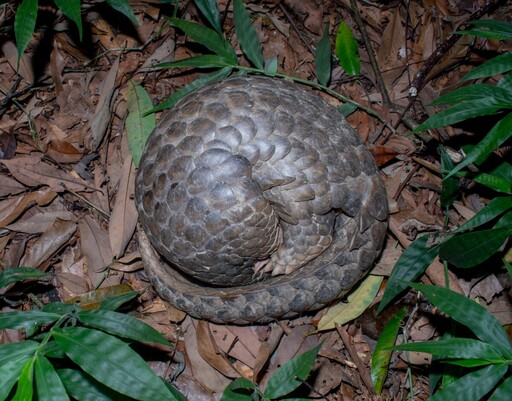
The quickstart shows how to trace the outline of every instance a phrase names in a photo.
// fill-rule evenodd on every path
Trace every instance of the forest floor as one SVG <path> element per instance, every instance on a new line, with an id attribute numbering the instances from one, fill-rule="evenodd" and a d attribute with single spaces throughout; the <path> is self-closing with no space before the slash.
<path id="1" fill-rule="evenodd" d="M 123 290 L 122 283 L 143 292 L 132 314 L 151 325 L 176 344 L 177 353 L 152 355 L 151 367 L 163 377 L 185 366 L 173 383 L 192 401 L 219 399 L 223 389 L 236 377 L 242 376 L 263 384 L 277 367 L 323 341 L 306 396 L 331 400 L 423 400 L 429 398 L 429 355 L 393 353 L 388 377 L 381 395 L 375 396 L 369 371 L 372 350 L 385 324 L 398 311 L 395 305 L 376 316 L 375 311 L 383 288 L 369 309 L 355 321 L 311 336 L 325 310 L 288 321 L 244 327 L 211 324 L 193 319 L 165 304 L 147 283 L 138 251 L 137 220 L 133 197 L 135 171 L 125 133 L 129 80 L 142 84 L 156 105 L 199 76 L 199 71 L 149 68 L 157 63 L 190 57 L 202 51 L 165 20 L 173 8 L 144 0 L 131 2 L 139 27 L 108 8 L 95 5 L 84 11 L 84 41 L 78 42 L 75 27 L 49 5 L 39 17 L 38 26 L 16 74 L 17 52 L 13 39 L 2 39 L 0 61 L 1 112 L 0 131 L 0 256 L 2 267 L 30 266 L 53 273 L 52 289 L 41 296 L 44 302 L 57 299 L 66 300 L 85 294 L 94 302 L 94 289 L 107 288 L 111 295 Z M 442 47 L 450 34 L 487 3 L 482 0 L 358 1 L 356 14 L 349 0 L 325 1 L 282 0 L 276 1 L 245 1 L 262 44 L 265 59 L 277 57 L 279 72 L 307 80 L 315 81 L 315 48 L 327 24 L 332 44 L 340 21 L 348 23 L 358 40 L 363 70 L 358 78 L 346 75 L 341 67 L 335 65 L 329 88 L 377 112 L 388 124 L 359 109 L 347 118 L 373 152 L 385 181 L 390 208 L 389 230 L 385 248 L 372 273 L 387 278 L 402 251 L 420 234 L 443 228 L 446 214 L 438 205 L 442 187 L 438 149 L 440 142 L 456 153 L 461 139 L 484 133 L 485 127 L 444 128 L 414 137 L 408 133 L 436 109 L 428 105 L 441 94 L 460 86 L 461 78 L 475 66 L 503 51 L 511 51 L 511 42 L 476 39 L 466 36 L 447 47 Z M 486 274 L 461 271 L 449 272 L 450 288 L 481 301 L 503 324 L 512 324 L 512 310 L 505 275 L 490 269 Z M 410 342 L 437 338 L 444 328 L 438 315 L 430 310 L 411 292 L 397 303 L 414 309 L 405 328 Z M 471 185 L 462 192 L 449 213 L 450 224 L 457 226 L 468 220 L 490 200 Z M 415 102 L 404 117 L 402 112 L 409 104 L 409 89 L 428 58 L 439 51 L 440 57 L 431 62 Z M 443 264 L 436 259 L 421 281 L 444 286 L 446 278 Z M 482 18 L 511 19 L 512 3 L 498 1 Z M 232 9 L 222 0 L 219 6 L 227 37 L 235 44 Z M 177 17 L 204 23 L 192 2 L 180 2 Z M 362 39 L 362 28 L 372 46 L 378 70 L 373 69 Z M 0 335 L 0 343 L 22 341 L 22 333 L 11 330 Z M 338 100 L 323 96 L 337 106 Z M 11 10 L 4 6 L 5 19 Z"/>

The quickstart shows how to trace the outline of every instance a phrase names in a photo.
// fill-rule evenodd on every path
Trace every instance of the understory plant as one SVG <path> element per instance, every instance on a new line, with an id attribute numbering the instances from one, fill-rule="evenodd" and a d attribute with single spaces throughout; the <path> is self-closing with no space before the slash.
<path id="1" fill-rule="evenodd" d="M 383 310 L 389 303 L 410 286 L 421 292 L 426 298 L 457 323 L 438 341 L 399 345 L 393 349 L 424 352 L 432 354 L 437 367 L 441 362 L 446 369 L 431 373 L 431 391 L 440 388 L 429 400 L 436 401 L 451 401 L 455 400 L 476 401 L 488 396 L 493 401 L 509 399 L 512 392 L 512 346 L 509 336 L 494 316 L 483 307 L 461 295 L 445 288 L 410 283 L 423 274 L 435 257 L 439 257 L 446 267 L 471 268 L 486 262 L 496 266 L 500 260 L 512 276 L 510 238 L 512 234 L 512 164 L 495 153 L 512 135 L 512 53 L 507 52 L 489 60 L 466 75 L 464 81 L 478 79 L 484 82 L 469 84 L 439 97 L 433 105 L 451 105 L 431 117 L 416 128 L 415 132 L 451 125 L 475 118 L 492 115 L 498 120 L 490 130 L 475 146 L 463 146 L 464 160 L 455 166 L 444 149 L 440 148 L 443 183 L 441 205 L 447 213 L 460 192 L 459 177 L 472 180 L 493 193 L 492 199 L 466 223 L 453 231 L 441 231 L 419 237 L 405 250 L 397 262 L 389 279 L 379 310 Z M 489 20 L 472 22 L 474 29 L 457 33 L 503 40 L 512 40 L 512 23 Z M 401 320 L 391 322 L 393 335 L 380 339 L 374 354 L 372 372 L 375 382 L 381 386 L 386 373 L 385 358 L 388 357 Z M 460 324 L 470 331 L 474 337 L 463 336 Z M 496 84 L 485 82 L 493 78 Z"/>

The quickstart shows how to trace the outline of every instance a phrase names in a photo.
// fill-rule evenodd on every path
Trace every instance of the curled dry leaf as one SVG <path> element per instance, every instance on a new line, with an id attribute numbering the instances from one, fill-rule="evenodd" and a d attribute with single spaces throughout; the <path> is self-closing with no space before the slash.
<path id="1" fill-rule="evenodd" d="M 43 212 L 33 215 L 26 219 L 18 221 L 12 224 L 7 225 L 6 228 L 12 231 L 28 233 L 29 234 L 36 234 L 44 232 L 52 226 L 57 219 L 77 222 L 76 221 L 76 217 L 73 213 L 66 210 L 60 211 Z"/>
<path id="2" fill-rule="evenodd" d="M 58 195 L 49 188 L 44 188 L 25 195 L 21 195 L 15 198 L 9 199 L 0 203 L 0 227 L 4 227 L 19 218 L 24 212 L 35 204 L 42 206 L 51 202 L 51 201 Z"/>

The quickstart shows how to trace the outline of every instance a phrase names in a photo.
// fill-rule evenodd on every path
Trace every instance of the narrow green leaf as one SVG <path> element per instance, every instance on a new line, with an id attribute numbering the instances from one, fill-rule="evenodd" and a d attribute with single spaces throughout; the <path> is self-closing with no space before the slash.
<path id="1" fill-rule="evenodd" d="M 429 341 L 414 343 L 401 344 L 391 348 L 394 350 L 401 350 L 423 352 L 439 356 L 442 360 L 450 358 L 480 359 L 486 361 L 486 364 L 495 363 L 502 363 L 507 362 L 495 350 L 492 346 L 487 343 L 477 340 L 465 338 L 448 338 L 435 341 Z"/>
<path id="2" fill-rule="evenodd" d="M 371 376 L 374 386 L 375 394 L 380 395 L 387 376 L 389 363 L 392 352 L 389 347 L 393 346 L 396 340 L 401 323 L 407 311 L 406 307 L 402 307 L 391 319 L 387 324 L 379 337 L 372 356 L 371 367 Z"/>
<path id="3" fill-rule="evenodd" d="M 144 401 L 165 400 L 177 400 L 174 396 L 169 392 L 161 379 L 154 374 L 141 357 L 130 348 L 127 344 L 116 338 L 99 331 L 78 327 L 69 327 L 67 328 L 54 330 L 53 335 L 58 344 L 66 353 L 71 360 L 77 364 L 86 372 L 102 383 L 118 392 Z"/>
<path id="4" fill-rule="evenodd" d="M 465 359 L 447 359 L 443 360 L 443 362 L 449 365 L 456 366 L 456 367 L 471 368 L 487 366 L 494 363 L 490 363 L 488 360 L 480 359 L 469 359 L 463 358 Z M 503 360 L 501 360 L 501 363 L 503 363 Z"/>
<path id="5" fill-rule="evenodd" d="M 81 0 L 53 0 L 57 6 L 67 18 L 74 22 L 77 27 L 79 34 L 80 41 L 82 41 L 83 35 L 83 31 L 81 13 Z"/>
<path id="6" fill-rule="evenodd" d="M 79 401 L 130 401 L 134 399 L 118 393 L 104 385 L 86 373 L 82 371 L 71 369 L 58 369 L 57 373 L 65 387 L 68 394 Z"/>
<path id="7" fill-rule="evenodd" d="M 130 150 L 135 167 L 138 167 L 145 143 L 156 126 L 156 119 L 154 114 L 144 114 L 152 109 L 153 105 L 151 99 L 145 90 L 133 80 L 130 79 L 127 96 L 127 102 L 128 114 L 125 125 L 127 133 L 127 137 Z"/>
<path id="8" fill-rule="evenodd" d="M 331 45 L 329 35 L 329 23 L 326 23 L 324 30 L 324 34 L 321 40 L 318 42 L 315 54 L 315 61 L 316 75 L 318 80 L 320 84 L 324 86 L 328 86 L 331 77 L 332 61 Z"/>
<path id="9" fill-rule="evenodd" d="M 9 394 L 14 385 L 18 380 L 25 365 L 33 356 L 39 346 L 38 342 L 30 341 L 27 341 L 19 343 L 11 343 L 0 345 L 0 400 L 5 400 Z"/>
<path id="10" fill-rule="evenodd" d="M 278 70 L 278 60 L 276 56 L 275 56 L 268 60 L 265 60 L 264 70 L 265 70 L 266 75 L 273 77 L 277 74 Z"/>
<path id="11" fill-rule="evenodd" d="M 266 384 L 264 392 L 265 398 L 272 399 L 278 398 L 290 393 L 303 383 L 295 378 L 298 378 L 305 381 L 313 367 L 315 359 L 322 345 L 320 344 L 287 362 L 276 370 L 274 374 L 270 378 Z"/>
<path id="12" fill-rule="evenodd" d="M 129 4 L 128 0 L 105 0 L 110 6 L 127 17 L 134 25 L 139 26 L 141 25 L 135 16 L 132 9 Z"/>
<path id="13" fill-rule="evenodd" d="M 251 396 L 256 392 L 256 385 L 248 379 L 242 378 L 237 378 L 228 385 L 225 389 L 221 397 L 221 401 L 252 401 L 255 399 Z"/>
<path id="14" fill-rule="evenodd" d="M 510 376 L 505 380 L 504 380 L 494 392 L 490 398 L 486 401 L 501 401 L 505 400 L 511 396 L 512 392 L 512 376 Z"/>
<path id="15" fill-rule="evenodd" d="M 454 292 L 446 288 L 415 283 L 410 283 L 411 286 L 419 291 L 443 312 L 458 322 L 468 327 L 474 333 L 476 337 L 492 346 L 502 357 L 512 359 L 512 344 L 506 332 L 496 318 L 482 306 L 460 294 Z"/>
<path id="16" fill-rule="evenodd" d="M 471 152 L 467 154 L 463 161 L 456 166 L 446 177 L 450 177 L 473 162 L 483 162 L 487 156 L 509 139 L 512 135 L 512 113 L 509 113 L 496 124 L 486 135 Z"/>
<path id="17" fill-rule="evenodd" d="M 30 358 L 25 364 L 21 370 L 21 373 L 18 382 L 17 389 L 12 401 L 28 401 L 32 400 L 34 391 L 34 366 L 35 358 Z"/>
<path id="18" fill-rule="evenodd" d="M 180 89 L 167 99 L 151 110 L 150 112 L 158 111 L 172 107 L 175 103 L 187 94 L 200 87 L 214 81 L 227 77 L 232 71 L 232 67 L 226 67 L 222 69 L 208 74 L 203 75 L 188 85 Z"/>
<path id="19" fill-rule="evenodd" d="M 114 296 L 111 296 L 101 301 L 99 308 L 101 310 L 106 310 L 115 311 L 121 307 L 124 304 L 139 296 L 141 292 L 137 291 L 131 291 L 126 293 Z"/>
<path id="20" fill-rule="evenodd" d="M 432 105 L 455 104 L 463 102 L 489 102 L 485 104 L 489 104 L 500 106 L 504 108 L 512 106 L 511 98 L 512 92 L 504 88 L 487 84 L 471 84 L 448 93 L 441 96 L 432 103 Z"/>
<path id="21" fill-rule="evenodd" d="M 512 73 L 509 73 L 504 76 L 498 81 L 497 86 L 504 88 L 510 91 L 512 91 Z"/>
<path id="22" fill-rule="evenodd" d="M 128 315 L 116 312 L 103 310 L 82 310 L 75 315 L 81 322 L 91 327 L 128 339 L 134 340 L 140 342 L 150 342 L 159 343 L 172 348 L 172 344 L 167 341 L 163 335 L 145 323 Z"/>
<path id="23" fill-rule="evenodd" d="M 431 238 L 428 234 L 418 238 L 406 248 L 398 260 L 390 276 L 381 302 L 378 309 L 378 314 L 397 296 L 402 292 L 408 288 L 408 282 L 413 281 L 425 271 L 439 253 L 439 246 L 428 247 Z"/>
<path id="24" fill-rule="evenodd" d="M 455 233 L 471 230 L 491 221 L 497 217 L 501 215 L 512 208 L 512 197 L 496 197 L 490 201 L 487 205 L 468 221 L 454 232 Z"/>
<path id="25" fill-rule="evenodd" d="M 208 68 L 220 68 L 232 66 L 234 67 L 237 65 L 230 64 L 224 57 L 217 55 L 201 55 L 199 56 L 191 57 L 189 58 L 171 62 L 160 63 L 155 67 L 164 68 L 178 68 L 185 67 Z"/>
<path id="26" fill-rule="evenodd" d="M 36 387 L 36 392 L 39 400 L 50 401 L 69 401 L 66 391 L 60 379 L 52 365 L 43 355 L 38 355 L 34 364 L 34 368 Z"/>
<path id="27" fill-rule="evenodd" d="M 14 29 L 18 52 L 18 63 L 28 44 L 33 33 L 34 33 L 38 9 L 38 0 L 23 0 L 16 11 L 14 23 Z"/>
<path id="28" fill-rule="evenodd" d="M 336 53 L 340 64 L 347 74 L 351 76 L 357 76 L 360 72 L 360 60 L 358 54 L 358 47 L 357 42 L 348 24 L 344 22 L 340 22 L 337 32 L 335 45 Z"/>
<path id="29" fill-rule="evenodd" d="M 245 7 L 242 0 L 233 0 L 233 14 L 235 29 L 238 41 L 242 50 L 249 61 L 258 69 L 263 69 L 264 65 L 263 55 L 261 49 L 261 45 L 256 31 L 251 22 L 250 16 Z"/>
<path id="30" fill-rule="evenodd" d="M 488 28 L 486 29 L 473 29 L 462 31 L 455 32 L 458 34 L 468 34 L 488 38 L 502 40 L 512 40 L 512 24 L 508 22 L 495 20 L 476 20 L 469 22 L 473 26 Z"/>
<path id="31" fill-rule="evenodd" d="M 481 65 L 477 67 L 464 76 L 463 80 L 468 80 L 473 79 L 484 78 L 489 77 L 507 72 L 512 70 L 512 52 L 507 52 L 491 59 L 487 61 Z"/>
<path id="32" fill-rule="evenodd" d="M 440 200 L 443 210 L 448 210 L 453 204 L 459 193 L 460 186 L 459 184 L 459 180 L 453 177 L 446 178 L 443 173 L 442 189 L 441 198 Z M 441 160 L 441 171 L 444 172 L 452 170 L 454 165 L 443 146 L 440 146 Z"/>
<path id="33" fill-rule="evenodd" d="M 0 314 L 0 329 L 24 329 L 26 330 L 31 329 L 42 324 L 54 322 L 58 320 L 62 315 L 37 311 L 29 311 L 19 312 L 15 311 L 13 312 L 4 312 Z"/>
<path id="34" fill-rule="evenodd" d="M 495 254 L 512 233 L 512 227 L 506 227 L 504 228 L 496 228 L 460 234 L 453 237 L 444 242 L 441 246 L 439 256 L 446 261 L 457 267 L 466 268 L 475 266 L 483 262 Z"/>
<path id="35" fill-rule="evenodd" d="M 490 365 L 486 367 L 470 373 L 453 382 L 432 396 L 428 401 L 478 401 L 486 394 L 490 392 L 493 388 L 503 376 L 507 370 L 507 365 Z"/>
<path id="36" fill-rule="evenodd" d="M 483 173 L 479 173 L 476 175 L 470 173 L 466 174 L 463 172 L 460 174 L 463 176 L 469 177 L 475 182 L 485 186 L 497 192 L 508 194 L 512 194 L 512 181 L 501 178 L 491 174 Z"/>
<path id="37" fill-rule="evenodd" d="M 67 304 L 60 302 L 52 302 L 52 303 L 45 304 L 41 310 L 42 312 L 58 314 L 61 316 L 66 315 L 66 314 L 71 315 L 75 313 L 80 309 L 77 305 L 73 304 Z"/>
<path id="38" fill-rule="evenodd" d="M 0 273 L 0 288 L 3 288 L 12 283 L 17 282 L 28 280 L 36 280 L 44 278 L 48 278 L 52 276 L 45 272 L 32 268 L 26 268 L 22 267 L 20 268 L 15 268 L 7 269 L 1 272 Z"/>
<path id="39" fill-rule="evenodd" d="M 220 36 L 222 36 L 222 32 L 220 15 L 218 7 L 217 0 L 195 0 L 196 5 L 203 15 L 218 34 Z"/>
<path id="40" fill-rule="evenodd" d="M 216 31 L 199 24 L 190 22 L 175 18 L 166 17 L 171 23 L 182 31 L 193 40 L 201 44 L 214 53 L 225 58 L 230 64 L 237 64 L 237 58 L 234 50 L 229 43 L 220 35 Z"/>
<path id="41" fill-rule="evenodd" d="M 348 117 L 358 109 L 358 105 L 355 103 L 350 102 L 346 102 L 338 106 L 338 110 L 344 117 Z"/>

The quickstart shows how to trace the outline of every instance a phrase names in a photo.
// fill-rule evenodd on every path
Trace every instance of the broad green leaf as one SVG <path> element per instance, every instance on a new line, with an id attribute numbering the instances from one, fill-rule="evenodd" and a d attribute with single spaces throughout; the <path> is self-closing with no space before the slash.
<path id="1" fill-rule="evenodd" d="M 492 199 L 489 203 L 467 222 L 452 233 L 457 233 L 465 231 L 471 230 L 482 225 L 491 221 L 497 217 L 501 215 L 512 208 L 512 197 L 497 197 Z"/>
<path id="2" fill-rule="evenodd" d="M 448 93 L 441 96 L 432 103 L 432 105 L 455 104 L 463 102 L 476 102 L 480 101 L 499 106 L 504 108 L 512 106 L 512 99 L 511 101 L 512 92 L 504 88 L 486 84 L 471 84 Z"/>
<path id="3" fill-rule="evenodd" d="M 0 329 L 23 329 L 28 330 L 42 324 L 54 322 L 60 319 L 61 315 L 54 313 L 50 313 L 35 311 L 27 311 L 21 312 L 15 311 L 13 312 L 6 312 L 0 313 Z"/>
<path id="4" fill-rule="evenodd" d="M 154 114 L 144 114 L 153 108 L 151 99 L 145 90 L 133 80 L 130 79 L 127 96 L 127 102 L 128 114 L 125 125 L 126 129 L 128 142 L 130 150 L 135 167 L 138 167 L 145 143 L 156 126 L 156 119 Z"/>
<path id="5" fill-rule="evenodd" d="M 488 29 L 474 29 L 455 32 L 461 34 L 469 34 L 486 38 L 491 38 L 501 40 L 512 40 L 512 24 L 508 22 L 495 20 L 477 20 L 469 22 L 469 24 L 479 27 L 483 27 Z"/>
<path id="6" fill-rule="evenodd" d="M 74 22 L 77 27 L 79 34 L 80 41 L 82 41 L 83 33 L 82 21 L 81 14 L 81 0 L 53 0 L 57 6 L 67 18 Z"/>
<path id="7" fill-rule="evenodd" d="M 116 296 L 111 296 L 101 301 L 99 308 L 101 310 L 107 310 L 114 311 L 120 308 L 124 304 L 139 296 L 141 292 L 137 291 L 131 291 L 123 294 L 115 295 Z"/>
<path id="8" fill-rule="evenodd" d="M 395 297 L 408 288 L 408 282 L 413 281 L 425 271 L 439 253 L 439 246 L 428 246 L 431 239 L 430 235 L 425 235 L 418 238 L 406 248 L 399 258 L 388 280 L 385 291 L 377 312 L 380 313 Z"/>
<path id="9" fill-rule="evenodd" d="M 218 7 L 217 0 L 195 0 L 196 5 L 203 15 L 218 34 L 220 36 L 222 36 L 222 32 L 220 16 Z"/>
<path id="10" fill-rule="evenodd" d="M 464 159 L 461 163 L 456 166 L 447 176 L 448 178 L 470 164 L 474 162 L 478 163 L 483 162 L 488 155 L 509 139 L 512 135 L 512 113 L 509 113 L 497 123 L 473 149 Z"/>
<path id="11" fill-rule="evenodd" d="M 298 378 L 305 381 L 313 367 L 317 355 L 322 345 L 320 344 L 287 362 L 276 370 L 274 374 L 270 378 L 266 384 L 264 392 L 265 398 L 272 399 L 278 398 L 290 393 L 303 383 L 295 378 Z"/>
<path id="12" fill-rule="evenodd" d="M 349 26 L 344 22 L 340 22 L 337 32 L 335 46 L 338 59 L 340 64 L 347 74 L 351 76 L 357 76 L 360 72 L 360 60 L 358 54 L 358 47 L 357 42 Z"/>
<path id="13" fill-rule="evenodd" d="M 278 60 L 276 56 L 275 56 L 268 60 L 265 60 L 265 66 L 264 64 L 265 74 L 273 77 L 277 74 L 278 70 Z"/>
<path id="14" fill-rule="evenodd" d="M 105 0 L 110 6 L 127 17 L 134 25 L 139 26 L 141 25 L 135 16 L 129 3 L 128 0 Z"/>
<path id="15" fill-rule="evenodd" d="M 443 360 L 449 358 L 479 359 L 484 361 L 488 364 L 493 363 L 502 363 L 506 362 L 495 350 L 491 345 L 478 340 L 463 338 L 447 338 L 436 341 L 429 341 L 414 343 L 401 344 L 391 348 L 394 350 L 399 350 L 423 352 L 438 356 Z"/>
<path id="16" fill-rule="evenodd" d="M 512 227 L 507 227 L 503 228 L 496 228 L 460 234 L 453 237 L 444 242 L 441 246 L 439 256 L 443 259 L 456 267 L 465 268 L 476 266 L 489 258 L 496 253 L 503 244 L 512 234 Z"/>
<path id="17" fill-rule="evenodd" d="M 512 376 L 510 376 L 505 380 L 504 380 L 494 392 L 490 398 L 486 401 L 499 401 L 506 400 L 512 393 Z"/>
<path id="18" fill-rule="evenodd" d="M 68 304 L 72 304 L 79 305 L 81 309 L 109 309 L 102 306 L 105 304 L 112 302 L 112 306 L 117 305 L 116 309 L 125 302 L 137 296 L 139 293 L 133 289 L 129 284 L 117 284 L 106 287 L 98 288 L 90 292 L 84 293 L 69 299 L 65 302 Z"/>
<path id="19" fill-rule="evenodd" d="M 448 210 L 453 204 L 459 193 L 460 186 L 459 184 L 459 180 L 453 177 L 445 178 L 443 173 L 442 190 L 440 202 L 443 210 Z M 444 147 L 440 145 L 441 161 L 441 168 L 442 172 L 450 171 L 453 167 L 453 163 L 447 153 Z"/>
<path id="20" fill-rule="evenodd" d="M 18 382 L 16 392 L 11 401 L 28 401 L 32 400 L 34 391 L 34 366 L 35 358 L 30 358 L 21 369 L 21 373 Z"/>
<path id="21" fill-rule="evenodd" d="M 360 316 L 371 304 L 373 302 L 383 280 L 382 276 L 369 275 L 348 297 L 346 301 L 337 304 L 330 308 L 320 321 L 315 332 L 319 331 L 330 330 L 336 327 L 336 325 L 342 325 Z"/>
<path id="22" fill-rule="evenodd" d="M 33 341 L 27 341 L 19 343 L 11 343 L 0 345 L 0 400 L 5 400 L 9 394 L 14 385 L 18 380 L 25 365 L 33 356 L 39 346 L 39 344 Z"/>
<path id="23" fill-rule="evenodd" d="M 50 313 L 59 314 L 60 316 L 67 315 L 65 314 L 71 315 L 77 312 L 80 308 L 77 306 L 73 304 L 68 304 L 60 302 L 54 302 L 44 305 L 41 311 L 43 312 Z"/>
<path id="24" fill-rule="evenodd" d="M 329 23 L 326 23 L 324 30 L 324 34 L 321 40 L 318 42 L 315 54 L 315 61 L 316 75 L 318 80 L 321 85 L 326 86 L 328 85 L 331 77 L 332 59 L 331 47 L 329 35 Z"/>
<path id="25" fill-rule="evenodd" d="M 33 33 L 34 33 L 38 9 L 38 0 L 23 0 L 17 9 L 15 14 L 14 25 L 14 29 L 17 47 L 18 49 L 18 63 L 28 44 Z"/>
<path id="26" fill-rule="evenodd" d="M 338 106 L 338 110 L 344 117 L 348 117 L 358 109 L 358 105 L 355 103 L 350 102 L 346 102 Z"/>
<path id="27" fill-rule="evenodd" d="M 482 306 L 460 294 L 454 292 L 446 288 L 413 283 L 410 283 L 412 287 L 422 292 L 425 297 L 442 311 L 453 319 L 469 328 L 477 338 L 493 347 L 502 357 L 512 359 L 512 344 L 506 332 L 496 318 Z"/>
<path id="28" fill-rule="evenodd" d="M 483 173 L 478 173 L 476 176 L 470 173 L 466 175 L 463 171 L 460 175 L 470 177 L 474 181 L 491 189 L 497 192 L 508 194 L 512 194 L 512 181 L 501 178 L 491 174 Z"/>
<path id="29" fill-rule="evenodd" d="M 182 31 L 193 40 L 201 44 L 214 53 L 226 59 L 231 64 L 237 64 L 237 59 L 235 51 L 227 41 L 215 31 L 202 25 L 175 18 L 166 17 L 171 23 Z"/>
<path id="30" fill-rule="evenodd" d="M 497 86 L 504 88 L 510 91 L 512 91 L 512 73 L 508 73 L 502 78 L 498 81 Z"/>
<path id="31" fill-rule="evenodd" d="M 70 396 L 80 401 L 131 401 L 133 398 L 122 395 L 104 385 L 86 373 L 82 371 L 71 369 L 60 369 L 56 371 Z"/>
<path id="32" fill-rule="evenodd" d="M 52 276 L 45 272 L 32 268 L 22 267 L 20 268 L 13 268 L 5 270 L 0 273 L 0 288 L 3 288 L 12 283 L 17 282 L 28 280 L 36 280 L 44 278 L 48 278 Z"/>
<path id="33" fill-rule="evenodd" d="M 491 364 L 488 360 L 480 359 L 469 359 L 465 358 L 463 359 L 447 359 L 443 360 L 444 363 L 448 365 L 455 365 L 456 367 L 471 368 L 487 366 Z M 503 363 L 503 360 L 500 362 Z"/>
<path id="34" fill-rule="evenodd" d="M 162 344 L 172 348 L 172 344 L 167 341 L 163 335 L 145 323 L 128 315 L 116 312 L 103 310 L 84 310 L 77 313 L 77 318 L 83 323 L 90 327 L 96 328 L 111 334 L 140 342 L 153 342 Z"/>
<path id="35" fill-rule="evenodd" d="M 468 73 L 463 79 L 464 80 L 483 78 L 489 77 L 507 72 L 512 70 L 512 52 L 506 52 L 487 61 L 481 65 L 477 67 Z"/>
<path id="36" fill-rule="evenodd" d="M 36 392 L 39 400 L 50 401 L 69 401 L 66 391 L 60 379 L 52 365 L 47 358 L 41 355 L 38 355 L 34 364 L 34 370 L 36 386 Z"/>
<path id="37" fill-rule="evenodd" d="M 174 396 L 169 392 L 161 379 L 155 375 L 142 358 L 124 342 L 103 332 L 80 327 L 68 327 L 64 329 L 54 329 L 53 336 L 61 348 L 65 351 L 69 358 L 97 380 L 118 392 L 144 401 L 165 400 L 177 400 Z"/>
<path id="38" fill-rule="evenodd" d="M 453 382 L 429 398 L 429 401 L 478 401 L 486 394 L 490 392 L 493 388 L 503 376 L 507 370 L 507 365 L 491 365 L 484 368 L 472 372 Z"/>
<path id="39" fill-rule="evenodd" d="M 221 401 L 253 401 L 254 399 L 251 395 L 256 392 L 256 385 L 248 379 L 244 378 L 237 378 L 226 387 L 221 397 Z"/>
<path id="40" fill-rule="evenodd" d="M 389 348 L 395 343 L 401 323 L 407 311 L 406 307 L 402 307 L 391 319 L 387 324 L 379 337 L 372 356 L 371 367 L 371 376 L 375 391 L 377 395 L 380 395 L 387 376 L 388 368 L 392 352 Z"/>
<path id="41" fill-rule="evenodd" d="M 200 87 L 214 81 L 222 79 L 228 76 L 232 71 L 232 67 L 226 67 L 222 69 L 208 74 L 203 75 L 188 85 L 180 89 L 167 99 L 151 110 L 151 112 L 159 111 L 165 109 L 172 107 L 174 104 L 187 94 Z"/>
<path id="42" fill-rule="evenodd" d="M 512 211 L 509 211 L 502 216 L 500 218 L 496 223 L 494 227 L 494 229 L 512 229 Z"/>
<path id="43" fill-rule="evenodd" d="M 155 67 L 164 68 L 178 68 L 185 67 L 208 68 L 221 68 L 231 66 L 235 67 L 237 64 L 230 64 L 224 57 L 217 55 L 201 55 L 199 56 L 191 57 L 189 58 L 171 62 L 160 63 Z"/>
<path id="44" fill-rule="evenodd" d="M 263 55 L 261 49 L 261 45 L 256 31 L 251 22 L 249 14 L 245 8 L 242 0 L 233 0 L 233 14 L 235 29 L 238 41 L 242 50 L 249 61 L 258 69 L 263 69 L 264 65 Z"/>

